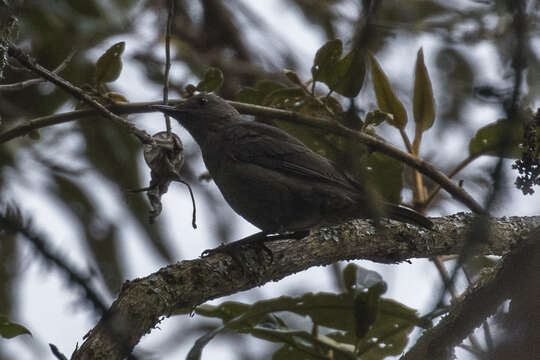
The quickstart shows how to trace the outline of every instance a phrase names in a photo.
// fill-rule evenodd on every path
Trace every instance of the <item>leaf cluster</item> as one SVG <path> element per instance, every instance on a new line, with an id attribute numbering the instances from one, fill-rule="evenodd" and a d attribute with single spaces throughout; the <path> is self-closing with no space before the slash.
<path id="1" fill-rule="evenodd" d="M 388 356 L 400 354 L 407 344 L 409 334 L 415 326 L 429 327 L 431 322 L 418 316 L 415 311 L 395 301 L 380 297 L 386 290 L 386 284 L 379 274 L 350 263 L 345 269 L 343 275 L 347 291 L 341 294 L 323 293 L 309 293 L 296 297 L 283 296 L 257 302 L 251 305 L 232 301 L 223 303 L 219 306 L 201 305 L 194 311 L 201 316 L 220 319 L 223 325 L 211 331 L 199 339 L 186 358 L 191 360 L 200 359 L 203 349 L 218 333 L 228 330 L 251 335 L 255 337 L 283 345 L 273 354 L 272 359 L 290 359 L 294 358 L 311 359 L 325 358 L 333 354 L 333 359 L 383 359 Z M 292 314 L 311 320 L 311 327 L 294 325 Z"/>

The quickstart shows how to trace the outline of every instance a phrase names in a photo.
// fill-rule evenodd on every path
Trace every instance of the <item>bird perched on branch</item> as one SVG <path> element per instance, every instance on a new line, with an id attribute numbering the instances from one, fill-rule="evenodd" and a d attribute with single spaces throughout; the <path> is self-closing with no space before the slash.
<path id="1" fill-rule="evenodd" d="M 229 205 L 242 217 L 262 230 L 264 234 L 291 232 L 303 232 L 315 227 L 341 223 L 354 218 L 371 218 L 381 216 L 430 228 L 432 222 L 413 210 L 385 202 L 373 204 L 367 191 L 358 183 L 336 168 L 332 162 L 312 151 L 301 142 L 281 129 L 261 123 L 242 119 L 238 111 L 220 97 L 210 94 L 201 94 L 189 98 L 177 106 L 156 105 L 151 107 L 174 118 L 189 131 L 200 147 L 206 167 Z"/>

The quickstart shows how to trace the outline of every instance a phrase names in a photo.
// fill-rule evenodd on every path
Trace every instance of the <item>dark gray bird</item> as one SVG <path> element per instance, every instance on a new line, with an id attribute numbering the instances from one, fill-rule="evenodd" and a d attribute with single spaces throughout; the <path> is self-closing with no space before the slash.
<path id="1" fill-rule="evenodd" d="M 409 209 L 388 203 L 373 206 L 361 186 L 335 167 L 331 161 L 310 150 L 296 138 L 277 128 L 257 122 L 243 120 L 237 110 L 217 95 L 204 94 L 191 97 L 176 107 L 157 105 L 151 107 L 174 118 L 189 131 L 200 147 L 206 167 L 229 205 L 245 219 L 266 233 L 302 232 L 318 226 L 337 224 L 354 218 L 368 218 L 379 215 L 429 228 L 433 225 L 427 218 Z"/>

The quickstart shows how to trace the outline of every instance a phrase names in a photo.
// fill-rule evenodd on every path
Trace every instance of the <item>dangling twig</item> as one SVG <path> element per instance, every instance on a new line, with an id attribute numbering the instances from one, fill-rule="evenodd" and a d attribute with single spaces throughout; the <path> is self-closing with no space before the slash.
<path id="1" fill-rule="evenodd" d="M 169 80 L 170 66 L 171 68 L 170 50 L 171 30 L 172 26 L 174 11 L 174 0 L 168 0 L 168 13 L 166 30 L 165 43 L 165 53 L 166 57 L 165 74 L 163 93 L 163 102 L 166 106 L 168 103 Z M 167 134 L 170 135 L 171 131 L 171 127 L 169 115 L 165 114 L 165 119 Z"/>

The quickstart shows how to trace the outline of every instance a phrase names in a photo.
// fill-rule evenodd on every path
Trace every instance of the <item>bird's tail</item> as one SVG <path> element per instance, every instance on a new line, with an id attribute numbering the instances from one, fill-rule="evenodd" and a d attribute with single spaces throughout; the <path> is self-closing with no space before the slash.
<path id="1" fill-rule="evenodd" d="M 387 204 L 385 207 L 385 216 L 395 220 L 421 226 L 430 229 L 433 227 L 433 223 L 430 220 L 414 210 L 392 204 Z"/>

